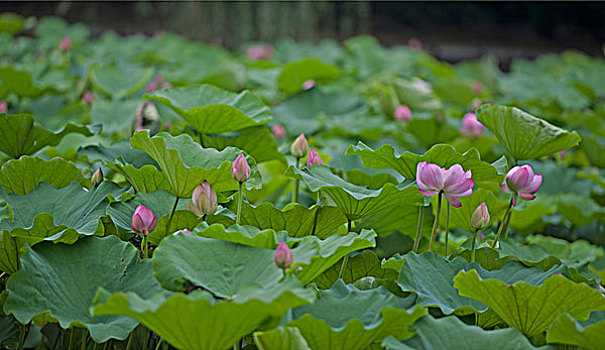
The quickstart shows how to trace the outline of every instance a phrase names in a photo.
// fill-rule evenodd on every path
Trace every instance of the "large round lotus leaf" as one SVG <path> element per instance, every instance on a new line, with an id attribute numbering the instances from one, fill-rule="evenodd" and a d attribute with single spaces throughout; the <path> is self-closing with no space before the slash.
<path id="1" fill-rule="evenodd" d="M 337 67 L 323 62 L 315 58 L 305 58 L 299 61 L 289 63 L 283 67 L 282 71 L 278 79 L 278 88 L 282 91 L 288 94 L 293 94 L 302 90 L 304 82 L 311 79 L 320 81 L 321 82 L 326 81 L 338 75 L 340 71 Z"/>
<path id="2" fill-rule="evenodd" d="M 311 350 L 303 336 L 301 334 L 298 328 L 292 327 L 286 327 L 282 328 L 278 328 L 266 331 L 267 332 L 255 332 L 254 337 L 255 343 L 260 350 L 279 350 L 283 349 L 294 350 Z"/>
<path id="3" fill-rule="evenodd" d="M 94 313 L 98 315 L 115 314 L 133 317 L 149 328 L 173 346 L 180 349 L 212 350 L 227 349 L 244 336 L 254 331 L 275 327 L 286 311 L 299 305 L 312 302 L 315 298 L 315 292 L 310 289 L 303 289 L 299 281 L 290 276 L 284 280 L 269 286 L 251 282 L 243 286 L 232 300 L 215 301 L 209 293 L 196 291 L 188 295 L 176 294 L 168 296 L 164 293 L 155 295 L 146 300 L 133 293 L 111 293 L 101 290 L 96 299 Z"/>
<path id="4" fill-rule="evenodd" d="M 111 96 L 117 100 L 131 95 L 139 90 L 150 80 L 153 75 L 153 69 L 149 68 L 124 68 L 112 66 L 95 68 L 91 74 L 91 81 L 94 86 L 104 93 Z"/>
<path id="5" fill-rule="evenodd" d="M 453 344 L 459 349 L 478 350 L 491 349 L 498 343 L 498 349 L 507 350 L 523 350 L 536 349 L 524 335 L 512 328 L 489 331 L 484 330 L 479 327 L 467 325 L 453 316 L 436 319 L 428 315 L 416 322 L 413 326 L 416 330 L 415 336 L 403 342 L 398 341 L 395 337 L 386 338 L 382 344 L 388 350 L 438 350 L 450 348 Z M 539 349 L 546 349 L 542 347 Z"/>
<path id="6" fill-rule="evenodd" d="M 578 346 L 583 349 L 598 350 L 602 348 L 605 343 L 605 311 L 592 312 L 588 320 L 584 321 L 577 321 L 568 314 L 560 315 L 552 324 L 546 336 L 546 342 L 551 343 L 568 344 Z"/>
<path id="7" fill-rule="evenodd" d="M 315 303 L 298 307 L 292 310 L 291 321 L 287 323 L 288 327 L 297 327 L 312 349 L 343 350 L 365 349 L 373 343 L 382 341 L 386 336 L 394 336 L 401 340 L 411 337 L 414 333 L 407 328 L 426 313 L 426 309 L 418 307 L 409 310 L 405 309 L 411 306 L 413 298 L 407 298 L 403 299 L 395 296 L 384 287 L 368 290 L 360 290 L 339 280 L 331 289 L 322 292 Z"/>
<path id="8" fill-rule="evenodd" d="M 131 244 L 124 242 L 112 235 L 104 238 L 92 237 L 82 239 L 73 245 L 55 244 L 47 242 L 38 245 L 29 250 L 21 259 L 22 268 L 7 281 L 8 298 L 4 306 L 5 312 L 13 314 L 22 325 L 28 323 L 34 316 L 49 313 L 50 317 L 57 320 L 63 329 L 70 326 L 87 327 L 94 342 L 101 343 L 111 338 L 125 339 L 131 330 L 136 327 L 137 322 L 131 318 L 115 316 L 92 316 L 89 310 L 98 287 L 114 292 L 133 292 L 145 297 L 162 290 L 153 275 L 151 261 L 140 261 L 138 250 Z"/>

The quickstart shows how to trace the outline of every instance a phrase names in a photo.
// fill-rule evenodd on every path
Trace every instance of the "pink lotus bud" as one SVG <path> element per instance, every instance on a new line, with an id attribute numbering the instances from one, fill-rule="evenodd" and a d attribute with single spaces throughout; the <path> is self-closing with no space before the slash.
<path id="1" fill-rule="evenodd" d="M 215 213 L 218 207 L 217 197 L 216 193 L 208 181 L 204 180 L 201 184 L 197 186 L 193 192 L 192 197 L 192 202 L 187 201 L 187 206 L 189 210 L 195 214 L 199 219 L 207 215 L 211 215 Z"/>
<path id="2" fill-rule="evenodd" d="M 398 121 L 404 121 L 408 122 L 412 119 L 412 114 L 410 108 L 406 105 L 401 105 L 396 108 L 394 115 L 394 119 Z"/>
<path id="3" fill-rule="evenodd" d="M 311 149 L 307 158 L 307 164 L 306 162 L 307 167 L 309 167 L 315 165 L 324 165 L 324 164 L 319 154 L 313 149 Z"/>
<path id="4" fill-rule="evenodd" d="M 273 46 L 269 45 L 251 45 L 247 50 L 246 55 L 250 58 L 254 60 L 260 60 L 269 59 L 273 54 L 274 50 Z"/>
<path id="5" fill-rule="evenodd" d="M 168 120 L 165 124 L 165 129 L 170 129 L 173 123 L 171 120 Z"/>
<path id="6" fill-rule="evenodd" d="M 480 235 L 480 240 L 483 240 L 485 237 L 485 235 L 483 234 Z"/>
<path id="7" fill-rule="evenodd" d="M 565 150 L 563 150 L 558 153 L 561 158 L 565 158 L 565 157 L 567 153 L 567 151 Z"/>
<path id="8" fill-rule="evenodd" d="M 417 38 L 413 37 L 408 40 L 408 45 L 411 49 L 418 50 L 422 50 L 422 42 Z"/>
<path id="9" fill-rule="evenodd" d="M 485 127 L 482 123 L 478 121 L 476 115 L 473 113 L 468 113 L 463 116 L 462 121 L 463 128 L 459 130 L 461 134 L 469 136 L 470 138 L 474 138 L 482 136 Z"/>
<path id="10" fill-rule="evenodd" d="M 517 197 L 529 201 L 535 199 L 535 194 L 541 186 L 542 182 L 542 175 L 538 174 L 534 174 L 533 170 L 530 165 L 524 165 L 522 166 L 516 166 L 509 170 L 505 178 L 505 184 L 500 184 L 501 189 L 505 192 L 509 193 L 513 192 L 513 206 L 516 206 Z"/>
<path id="11" fill-rule="evenodd" d="M 103 180 L 104 176 L 102 171 L 100 167 L 99 167 L 92 176 L 91 179 L 91 184 L 94 186 L 98 186 Z"/>
<path id="12" fill-rule="evenodd" d="M 471 220 L 471 227 L 477 230 L 482 230 L 486 228 L 489 224 L 490 219 L 490 215 L 487 207 L 485 201 L 477 207 L 472 215 Z"/>
<path id="13" fill-rule="evenodd" d="M 164 82 L 164 78 L 162 74 L 158 74 L 155 78 L 154 81 L 157 83 L 155 84 L 162 85 Z"/>
<path id="14" fill-rule="evenodd" d="M 303 90 L 308 90 L 314 87 L 315 85 L 315 80 L 311 79 L 304 81 L 302 85 Z"/>
<path id="15" fill-rule="evenodd" d="M 87 104 L 91 104 L 96 98 L 90 91 L 86 91 L 83 95 L 82 100 L 83 98 L 83 102 Z"/>
<path id="16" fill-rule="evenodd" d="M 157 222 L 156 217 L 153 212 L 144 205 L 140 204 L 136 209 L 133 215 L 131 224 L 131 228 L 136 232 L 141 234 L 146 235 L 151 232 L 156 228 Z"/>
<path id="17" fill-rule="evenodd" d="M 176 236 L 177 235 L 181 233 L 184 234 L 190 234 L 191 232 L 190 230 L 186 229 L 183 229 L 176 231 L 172 234 Z"/>
<path id="18" fill-rule="evenodd" d="M 69 37 L 67 36 L 66 36 L 61 39 L 59 46 L 60 51 L 65 53 L 66 52 L 70 50 L 71 46 L 71 41 Z"/>
<path id="19" fill-rule="evenodd" d="M 297 158 L 301 158 L 305 156 L 307 154 L 308 148 L 308 143 L 304 135 L 305 134 L 300 134 L 291 145 L 290 151 L 291 150 L 292 155 Z"/>
<path id="20" fill-rule="evenodd" d="M 150 93 L 156 91 L 158 88 L 158 84 L 154 81 L 153 81 L 149 83 L 146 88 L 146 93 Z"/>
<path id="21" fill-rule="evenodd" d="M 477 81 L 475 81 L 472 88 L 474 93 L 476 94 L 480 94 L 482 91 L 482 86 L 481 82 Z"/>
<path id="22" fill-rule="evenodd" d="M 292 266 L 293 260 L 292 252 L 287 245 L 282 239 L 281 241 L 276 249 L 275 254 L 274 260 L 277 267 L 285 270 L 286 269 Z"/>
<path id="23" fill-rule="evenodd" d="M 251 174 L 251 170 L 243 153 L 240 153 L 234 162 L 231 169 L 231 173 L 233 178 L 238 182 L 242 183 L 248 180 Z"/>
<path id="24" fill-rule="evenodd" d="M 272 133 L 275 138 L 280 139 L 286 136 L 286 130 L 282 124 L 277 124 L 272 127 Z"/>
<path id="25" fill-rule="evenodd" d="M 7 105 L 6 101 L 0 101 L 0 113 L 7 113 Z"/>
<path id="26" fill-rule="evenodd" d="M 457 163 L 448 169 L 442 168 L 435 164 L 425 162 L 421 162 L 417 164 L 416 179 L 419 190 L 424 196 L 431 196 L 438 193 L 443 194 L 448 202 L 455 207 L 463 206 L 457 197 L 467 196 L 473 193 L 472 189 L 474 182 L 471 176 L 471 170 L 464 171 L 462 167 Z"/>

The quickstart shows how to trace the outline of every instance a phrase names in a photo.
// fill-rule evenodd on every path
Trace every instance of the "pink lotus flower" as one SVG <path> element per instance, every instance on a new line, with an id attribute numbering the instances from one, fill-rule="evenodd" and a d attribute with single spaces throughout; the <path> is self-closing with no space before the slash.
<path id="1" fill-rule="evenodd" d="M 477 230 L 481 230 L 485 229 L 488 225 L 490 220 L 490 215 L 487 206 L 485 202 L 483 202 L 477 207 L 472 215 L 471 220 L 471 227 Z"/>
<path id="2" fill-rule="evenodd" d="M 247 49 L 246 54 L 248 57 L 254 60 L 261 60 L 268 59 L 273 55 L 274 51 L 274 50 L 273 46 L 269 45 L 252 45 Z"/>
<path id="3" fill-rule="evenodd" d="M 293 156 L 297 158 L 301 158 L 305 156 L 307 154 L 308 148 L 308 142 L 304 134 L 300 134 L 291 145 L 290 149 Z"/>
<path id="4" fill-rule="evenodd" d="M 276 249 L 275 254 L 274 260 L 277 267 L 283 269 L 284 271 L 288 268 L 292 266 L 293 260 L 292 252 L 287 245 L 282 239 L 281 241 Z"/>
<path id="5" fill-rule="evenodd" d="M 242 183 L 248 180 L 251 174 L 251 170 L 243 153 L 240 153 L 236 159 L 233 163 L 231 170 L 232 177 L 238 182 Z"/>
<path id="6" fill-rule="evenodd" d="M 410 108 L 406 105 L 401 105 L 396 108 L 394 115 L 394 119 L 398 121 L 404 121 L 408 122 L 412 119 L 412 114 Z"/>
<path id="7" fill-rule="evenodd" d="M 282 124 L 277 124 L 272 127 L 272 133 L 275 138 L 280 139 L 281 139 L 286 136 L 286 130 Z"/>
<path id="8" fill-rule="evenodd" d="M 481 82 L 477 81 L 476 80 L 473 84 L 472 88 L 474 93 L 476 94 L 480 94 L 482 91 L 482 86 Z"/>
<path id="9" fill-rule="evenodd" d="M 83 95 L 82 99 L 85 104 L 91 104 L 96 98 L 90 91 L 86 91 Z"/>
<path id="10" fill-rule="evenodd" d="M 463 116 L 462 121 L 463 128 L 459 131 L 462 135 L 466 135 L 470 137 L 470 138 L 474 138 L 482 136 L 485 127 L 482 123 L 478 121 L 476 115 L 473 113 L 468 113 Z"/>
<path id="11" fill-rule="evenodd" d="M 192 197 L 192 202 L 187 201 L 187 206 L 189 210 L 195 214 L 199 219 L 207 215 L 211 215 L 215 213 L 218 207 L 217 196 L 216 192 L 208 182 L 209 181 L 204 180 L 201 184 L 197 186 L 193 192 Z"/>
<path id="12" fill-rule="evenodd" d="M 559 152 L 558 153 L 561 158 L 565 158 L 565 157 L 567 153 L 567 151 L 565 150 L 563 150 Z"/>
<path id="13" fill-rule="evenodd" d="M 307 167 L 309 167 L 315 165 L 324 165 L 324 164 L 319 154 L 313 149 L 311 149 L 307 158 L 307 164 L 306 162 Z"/>
<path id="14" fill-rule="evenodd" d="M 463 206 L 457 197 L 467 196 L 473 193 L 472 189 L 474 182 L 471 176 L 471 170 L 464 171 L 462 167 L 457 163 L 448 169 L 442 168 L 435 164 L 424 162 L 420 162 L 417 166 L 416 179 L 419 190 L 424 196 L 431 196 L 435 194 L 443 194 L 448 202 L 453 206 L 457 208 Z"/>
<path id="15" fill-rule="evenodd" d="M 153 212 L 144 205 L 141 204 L 136 208 L 132 218 L 131 227 L 134 231 L 141 234 L 146 235 L 151 232 L 156 228 L 157 222 L 156 217 Z"/>
<path id="16" fill-rule="evenodd" d="M 192 232 L 188 229 L 183 229 L 176 231 L 172 234 L 176 236 L 177 235 L 181 233 L 184 234 L 189 234 Z"/>
<path id="17" fill-rule="evenodd" d="M 104 177 L 101 167 L 99 167 L 94 173 L 91 177 L 91 183 L 93 186 L 97 186 L 102 182 Z"/>
<path id="18" fill-rule="evenodd" d="M 149 83 L 146 88 L 146 93 L 150 93 L 156 91 L 158 88 L 158 84 L 154 81 L 153 81 Z"/>
<path id="19" fill-rule="evenodd" d="M 538 174 L 534 174 L 533 170 L 530 165 L 524 165 L 522 166 L 516 166 L 509 170 L 505 178 L 505 184 L 499 184 L 502 190 L 507 193 L 513 193 L 512 205 L 515 206 L 517 201 L 517 197 L 529 201 L 535 199 L 535 194 L 541 186 L 542 182 L 542 175 Z"/>
<path id="20" fill-rule="evenodd" d="M 315 80 L 311 79 L 304 81 L 302 85 L 303 90 L 309 90 L 315 86 Z"/>
<path id="21" fill-rule="evenodd" d="M 6 101 L 0 101 L 0 113 L 7 113 L 7 105 Z"/>
<path id="22" fill-rule="evenodd" d="M 69 37 L 67 36 L 66 36 L 61 39 L 59 46 L 60 51 L 65 53 L 66 52 L 70 50 L 71 46 L 71 41 Z"/>
<path id="23" fill-rule="evenodd" d="M 422 42 L 417 38 L 413 37 L 408 40 L 408 45 L 411 49 L 418 50 L 422 50 Z"/>

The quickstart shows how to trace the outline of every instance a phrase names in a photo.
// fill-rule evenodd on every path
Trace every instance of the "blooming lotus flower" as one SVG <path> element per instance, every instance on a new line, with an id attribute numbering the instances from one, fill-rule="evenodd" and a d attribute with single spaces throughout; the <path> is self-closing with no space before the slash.
<path id="1" fill-rule="evenodd" d="M 395 111 L 394 115 L 394 119 L 398 121 L 404 121 L 408 122 L 411 120 L 412 114 L 410 108 L 406 105 L 399 105 Z"/>
<path id="2" fill-rule="evenodd" d="M 156 217 L 152 211 L 144 205 L 141 204 L 136 208 L 132 218 L 131 227 L 135 232 L 145 235 L 145 236 L 156 228 L 157 222 Z"/>
<path id="3" fill-rule="evenodd" d="M 534 174 L 533 170 L 530 165 L 524 165 L 522 166 L 516 166 L 509 170 L 505 178 L 505 184 L 499 184 L 502 190 L 507 193 L 513 193 L 512 205 L 515 206 L 517 201 L 517 197 L 529 201 L 535 199 L 535 194 L 541 186 L 542 182 L 542 175 L 538 174 Z"/>
<path id="4" fill-rule="evenodd" d="M 66 36 L 61 39 L 59 46 L 60 51 L 65 53 L 66 52 L 70 50 L 71 46 L 71 41 L 69 37 L 67 36 Z"/>
<path id="5" fill-rule="evenodd" d="M 448 202 L 455 207 L 461 207 L 462 205 L 458 198 L 462 196 L 467 196 L 473 193 L 472 189 L 474 182 L 471 176 L 471 170 L 464 171 L 462 167 L 457 163 L 448 169 L 442 168 L 435 164 L 424 162 L 420 162 L 417 166 L 416 179 L 419 190 L 424 196 L 431 196 L 438 193 L 443 194 Z"/>
<path id="6" fill-rule="evenodd" d="M 291 150 L 292 155 L 297 158 L 301 158 L 305 156 L 307 154 L 308 148 L 308 142 L 305 137 L 304 134 L 300 134 L 291 145 L 290 151 Z"/>
<path id="7" fill-rule="evenodd" d="M 6 101 L 0 101 L 0 113 L 7 113 L 7 105 Z"/>
<path id="8" fill-rule="evenodd" d="M 232 177 L 238 182 L 242 183 L 248 180 L 251 174 L 251 170 L 243 153 L 240 153 L 236 159 L 233 163 L 231 170 Z"/>
<path id="9" fill-rule="evenodd" d="M 96 186 L 100 184 L 103 180 L 103 173 L 100 167 L 99 167 L 92 176 L 91 178 L 91 182 L 93 186 Z"/>
<path id="10" fill-rule="evenodd" d="M 86 91 L 83 95 L 82 99 L 84 103 L 89 104 L 91 104 L 96 98 L 90 91 Z"/>
<path id="11" fill-rule="evenodd" d="M 487 206 L 485 202 L 483 202 L 477 207 L 472 215 L 471 220 L 471 227 L 477 230 L 481 230 L 485 229 L 488 225 L 490 220 L 490 215 Z"/>
<path id="12" fill-rule="evenodd" d="M 307 164 L 306 162 L 307 167 L 309 167 L 315 165 L 324 165 L 324 164 L 319 154 L 313 149 L 311 149 L 307 158 Z"/>
<path id="13" fill-rule="evenodd" d="M 203 217 L 206 215 L 211 215 L 215 213 L 218 207 L 217 197 L 216 193 L 208 181 L 204 180 L 201 184 L 197 186 L 193 192 L 192 197 L 192 202 L 188 201 L 187 204 L 188 209 L 192 212 L 199 218 Z"/>
<path id="14" fill-rule="evenodd" d="M 315 80 L 311 79 L 304 81 L 302 85 L 303 90 L 308 90 L 314 87 L 315 85 Z"/>
<path id="15" fill-rule="evenodd" d="M 476 115 L 473 113 L 468 113 L 463 116 L 462 120 L 463 128 L 459 131 L 463 135 L 467 135 L 472 138 L 474 138 L 482 136 L 485 127 L 482 123 L 478 121 Z"/>
<path id="16" fill-rule="evenodd" d="M 482 91 L 482 86 L 481 82 L 477 81 L 476 80 L 473 84 L 472 88 L 474 93 L 476 94 L 480 94 Z"/>
<path id="17" fill-rule="evenodd" d="M 272 133 L 275 138 L 280 139 L 286 136 L 286 130 L 282 124 L 277 124 L 272 127 Z"/>
<path id="18" fill-rule="evenodd" d="M 269 59 L 273 54 L 274 50 L 273 46 L 269 45 L 252 45 L 247 49 L 246 54 L 248 57 L 254 60 L 260 60 Z"/>
<path id="19" fill-rule="evenodd" d="M 282 239 L 281 241 L 276 249 L 275 254 L 274 260 L 277 267 L 284 270 L 292 266 L 293 260 L 292 252 L 287 245 Z"/>

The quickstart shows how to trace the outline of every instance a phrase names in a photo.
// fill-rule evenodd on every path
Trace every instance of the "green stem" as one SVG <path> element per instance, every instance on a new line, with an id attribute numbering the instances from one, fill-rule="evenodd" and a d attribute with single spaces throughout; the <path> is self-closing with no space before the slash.
<path id="1" fill-rule="evenodd" d="M 148 248 L 147 239 L 147 235 L 144 235 L 142 240 L 141 243 L 142 253 L 143 251 L 143 257 L 144 259 L 148 259 Z"/>
<path id="2" fill-rule="evenodd" d="M 131 331 L 129 335 L 127 344 L 126 349 L 126 350 L 130 350 L 132 347 L 133 335 L 134 331 L 135 330 Z"/>
<path id="3" fill-rule="evenodd" d="M 149 342 L 151 337 L 151 333 L 152 331 L 148 329 L 144 329 L 146 330 L 146 334 L 143 346 L 143 349 L 147 349 L 148 347 Z"/>
<path id="4" fill-rule="evenodd" d="M 71 331 L 69 339 L 68 349 L 70 350 L 73 349 L 74 342 L 74 338 L 75 328 L 72 328 Z"/>
<path id="5" fill-rule="evenodd" d="M 241 348 L 241 343 L 240 345 L 241 340 L 239 340 L 234 344 L 233 349 L 234 350 L 240 350 Z"/>
<path id="6" fill-rule="evenodd" d="M 26 337 L 26 326 L 22 324 L 20 326 L 20 335 L 18 347 L 18 350 L 23 350 Z"/>
<path id="7" fill-rule="evenodd" d="M 506 222 L 508 222 L 508 217 L 512 207 L 513 203 L 513 198 L 511 198 L 511 200 L 503 217 L 503 219 L 499 226 L 497 234 L 495 239 L 493 243 L 492 244 L 492 249 L 496 249 L 495 248 L 500 237 L 505 226 L 507 226 Z"/>
<path id="8" fill-rule="evenodd" d="M 173 217 L 174 213 L 176 210 L 179 200 L 179 196 L 177 195 L 169 216 L 166 228 L 165 236 L 167 236 L 170 234 L 170 230 L 171 224 Z"/>
<path id="9" fill-rule="evenodd" d="M 294 189 L 292 195 L 292 203 L 297 203 L 298 198 L 299 184 L 299 179 L 294 179 Z M 296 158 L 296 166 L 297 170 L 299 168 L 300 158 Z"/>
<path id="10" fill-rule="evenodd" d="M 508 235 L 508 230 L 509 228 L 512 215 L 512 210 L 511 210 L 508 215 L 505 224 L 503 231 L 503 239 L 507 239 Z"/>
<path id="11" fill-rule="evenodd" d="M 241 182 L 239 182 L 238 199 L 238 203 L 236 220 L 236 224 L 239 225 L 241 220 L 241 213 L 243 198 L 243 183 Z"/>
<path id="12" fill-rule="evenodd" d="M 475 246 L 478 230 L 479 229 L 475 229 L 473 235 L 471 255 L 471 262 L 475 262 Z"/>
<path id="13" fill-rule="evenodd" d="M 93 350 L 97 350 L 100 345 L 99 343 L 94 342 L 93 349 Z"/>
<path id="14" fill-rule="evenodd" d="M 348 263 L 349 258 L 349 254 L 346 254 L 343 259 L 343 262 L 339 271 L 338 279 L 341 279 L 344 273 L 345 268 Z M 348 234 L 351 230 L 352 223 L 350 219 L 346 219 L 348 220 L 347 227 L 347 232 Z"/>
<path id="15" fill-rule="evenodd" d="M 86 350 L 87 340 L 87 333 L 86 329 L 83 329 L 82 333 L 81 344 L 81 350 Z"/>
<path id="16" fill-rule="evenodd" d="M 448 238 L 449 232 L 450 212 L 450 205 L 448 201 L 447 206 L 446 224 L 445 229 L 445 255 L 446 259 L 448 255 Z"/>
<path id="17" fill-rule="evenodd" d="M 15 236 L 12 236 L 13 241 L 15 246 L 16 254 L 16 260 L 17 270 L 20 270 L 20 266 L 19 251 L 19 244 L 18 246 L 17 240 Z"/>
<path id="18" fill-rule="evenodd" d="M 155 350 L 159 350 L 161 345 L 162 345 L 163 341 L 163 340 L 164 339 L 160 338 L 156 345 Z"/>
<path id="19" fill-rule="evenodd" d="M 428 251 L 432 253 L 433 243 L 435 238 L 438 232 L 439 228 L 439 220 L 441 207 L 442 199 L 442 192 L 438 192 L 438 203 L 437 210 L 430 238 Z"/>
<path id="20" fill-rule="evenodd" d="M 204 147 L 203 137 L 203 133 L 199 132 L 198 131 L 199 142 L 200 146 Z"/>
<path id="21" fill-rule="evenodd" d="M 424 208 L 425 207 L 421 206 L 419 208 L 419 212 L 417 225 L 417 229 L 413 247 L 413 252 L 418 253 L 421 238 L 421 234 L 423 223 L 424 212 Z"/>

